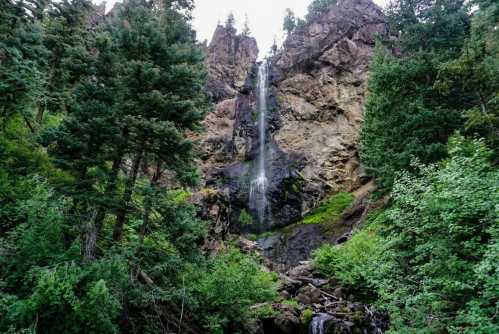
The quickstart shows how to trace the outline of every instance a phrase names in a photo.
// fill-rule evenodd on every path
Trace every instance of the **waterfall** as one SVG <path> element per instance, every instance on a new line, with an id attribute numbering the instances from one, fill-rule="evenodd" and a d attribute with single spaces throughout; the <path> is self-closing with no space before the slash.
<path id="1" fill-rule="evenodd" d="M 268 65 L 267 61 L 263 61 L 259 66 L 258 72 L 257 95 L 258 100 L 257 104 L 258 112 L 258 151 L 257 164 L 250 184 L 249 205 L 251 209 L 255 210 L 258 216 L 259 223 L 264 223 L 265 221 L 268 204 L 266 196 L 267 184 L 267 179 L 265 166 L 266 124 L 267 105 L 268 93 Z"/>
<path id="2" fill-rule="evenodd" d="M 324 313 L 318 313 L 312 320 L 310 324 L 309 330 L 309 334 L 324 334 L 326 324 L 328 320 L 332 319 L 333 318 L 329 315 Z"/>

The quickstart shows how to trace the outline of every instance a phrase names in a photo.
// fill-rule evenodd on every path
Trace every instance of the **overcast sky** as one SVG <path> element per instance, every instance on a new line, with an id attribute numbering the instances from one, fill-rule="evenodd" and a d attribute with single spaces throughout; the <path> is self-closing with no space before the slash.
<path id="1" fill-rule="evenodd" d="M 306 12 L 306 8 L 312 0 L 195 0 L 196 8 L 194 12 L 194 20 L 193 24 L 198 34 L 198 39 L 201 41 L 206 40 L 210 41 L 219 19 L 222 24 L 230 12 L 233 12 L 236 19 L 236 25 L 240 31 L 247 15 L 252 35 L 257 39 L 261 57 L 269 50 L 275 37 L 280 44 L 283 36 L 282 29 L 283 18 L 286 8 L 291 8 L 298 16 L 303 17 Z M 121 0 L 108 0 L 107 4 L 108 10 L 116 2 Z M 378 5 L 383 6 L 389 0 L 374 0 Z M 101 0 L 92 0 L 96 3 L 104 2 Z"/>

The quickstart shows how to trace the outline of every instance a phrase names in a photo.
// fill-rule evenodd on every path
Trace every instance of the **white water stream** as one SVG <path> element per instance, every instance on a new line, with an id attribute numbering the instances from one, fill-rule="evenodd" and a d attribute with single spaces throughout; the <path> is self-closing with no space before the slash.
<path id="1" fill-rule="evenodd" d="M 258 133 L 259 147 L 256 170 L 250 183 L 249 205 L 251 209 L 255 210 L 258 216 L 259 223 L 261 224 L 265 222 L 268 205 L 266 194 L 267 186 L 268 182 L 267 179 L 265 161 L 266 129 L 267 102 L 268 96 L 268 63 L 264 60 L 260 65 L 258 71 L 257 95 L 258 99 Z"/>

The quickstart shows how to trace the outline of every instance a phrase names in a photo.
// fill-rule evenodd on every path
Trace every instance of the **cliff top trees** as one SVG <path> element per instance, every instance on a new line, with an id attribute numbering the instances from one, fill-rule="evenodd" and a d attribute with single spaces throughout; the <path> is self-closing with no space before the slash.
<path id="1" fill-rule="evenodd" d="M 245 20 L 242 33 L 245 36 L 250 36 L 251 32 L 249 25 L 249 19 L 247 13 L 245 16 Z"/>
<path id="2" fill-rule="evenodd" d="M 225 22 L 225 27 L 227 30 L 231 30 L 231 31 L 236 29 L 235 26 L 235 18 L 233 13 L 231 12 L 230 12 Z"/>
<path id="3" fill-rule="evenodd" d="M 320 15 L 326 11 L 328 7 L 337 2 L 337 0 L 313 0 L 308 7 L 308 11 L 305 17 L 307 21 L 309 21 Z"/>
<path id="4" fill-rule="evenodd" d="M 294 13 L 291 9 L 287 8 L 286 11 L 283 24 L 283 28 L 285 32 L 289 35 L 295 29 L 297 25 L 297 19 Z"/>

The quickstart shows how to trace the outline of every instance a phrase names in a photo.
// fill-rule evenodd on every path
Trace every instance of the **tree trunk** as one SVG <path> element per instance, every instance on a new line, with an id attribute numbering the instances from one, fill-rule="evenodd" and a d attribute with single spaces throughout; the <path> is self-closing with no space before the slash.
<path id="1" fill-rule="evenodd" d="M 143 145 L 141 145 L 136 155 L 131 169 L 127 180 L 125 185 L 125 189 L 123 197 L 122 202 L 117 212 L 116 220 L 113 232 L 113 240 L 118 241 L 122 239 L 123 226 L 125 225 L 130 202 L 137 177 L 143 155 Z"/>
<path id="2" fill-rule="evenodd" d="M 152 200 L 150 196 L 146 196 L 144 201 L 144 205 L 143 222 L 140 228 L 139 235 L 141 245 L 142 244 L 148 228 L 149 226 L 150 213 L 152 205 Z M 153 193 L 156 189 L 161 175 L 162 162 L 158 160 L 154 174 L 151 180 L 151 188 L 153 189 Z"/>
<path id="3" fill-rule="evenodd" d="M 96 244 L 99 237 L 107 210 L 109 206 L 101 202 L 96 209 L 96 213 L 93 224 L 92 223 L 90 227 L 86 238 L 85 251 L 85 259 L 90 261 L 95 259 L 96 253 Z M 122 148 L 113 163 L 109 180 L 106 187 L 104 195 L 104 201 L 112 196 L 116 188 L 116 181 L 118 177 L 120 167 L 122 162 L 123 157 Z"/>

